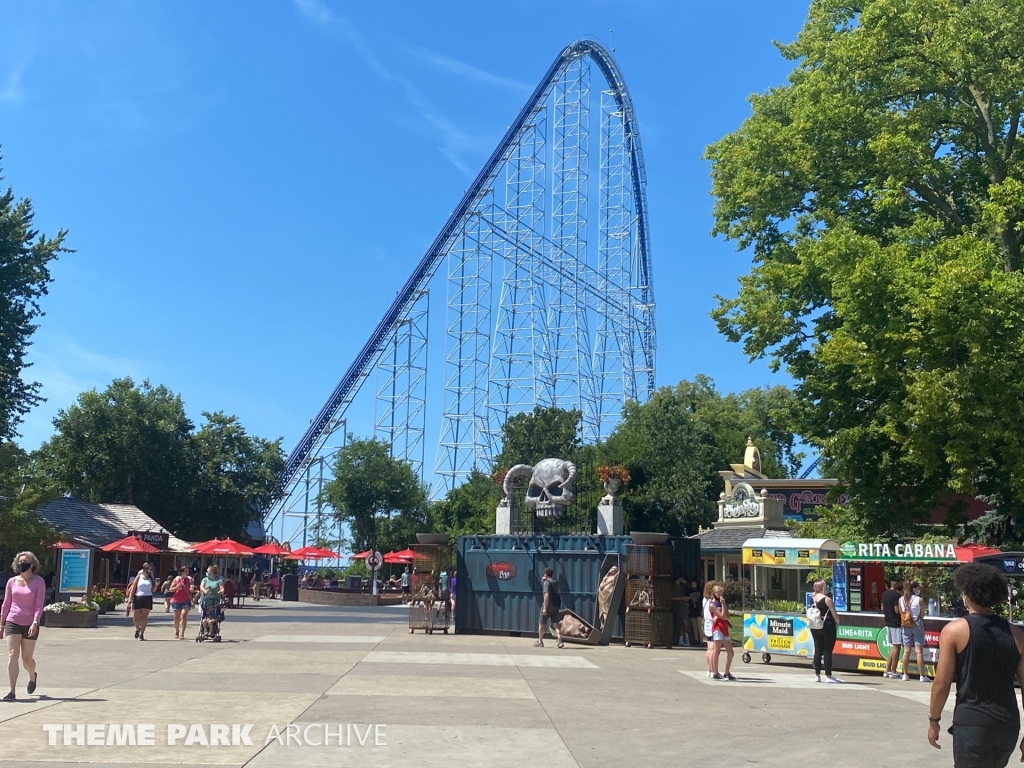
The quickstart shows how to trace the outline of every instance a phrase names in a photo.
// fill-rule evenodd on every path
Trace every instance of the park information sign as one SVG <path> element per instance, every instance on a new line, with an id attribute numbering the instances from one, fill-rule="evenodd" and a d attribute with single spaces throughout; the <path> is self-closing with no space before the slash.
<path id="1" fill-rule="evenodd" d="M 58 592 L 62 594 L 88 593 L 90 588 L 91 559 L 92 551 L 88 549 L 65 549 L 61 551 L 60 576 Z"/>
<path id="2" fill-rule="evenodd" d="M 875 562 L 957 564 L 955 548 L 954 544 L 925 544 L 912 542 L 891 544 L 884 543 L 845 542 L 840 549 L 840 559 L 850 561 Z"/>

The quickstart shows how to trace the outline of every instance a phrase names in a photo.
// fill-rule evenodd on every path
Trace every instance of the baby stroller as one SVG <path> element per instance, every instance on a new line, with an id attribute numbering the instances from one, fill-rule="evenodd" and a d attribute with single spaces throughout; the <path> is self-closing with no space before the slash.
<path id="1" fill-rule="evenodd" d="M 203 642 L 207 640 L 217 643 L 221 642 L 220 625 L 224 620 L 225 616 L 223 606 L 223 600 L 216 602 L 210 602 L 202 604 L 202 617 L 199 632 L 196 638 L 196 642 Z"/>

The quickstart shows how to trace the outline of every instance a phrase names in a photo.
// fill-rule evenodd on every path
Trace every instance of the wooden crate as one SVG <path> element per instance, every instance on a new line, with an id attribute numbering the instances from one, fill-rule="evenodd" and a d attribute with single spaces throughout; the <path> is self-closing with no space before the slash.
<path id="1" fill-rule="evenodd" d="M 666 610 L 672 608 L 672 578 L 668 576 L 638 577 L 632 576 L 627 579 L 626 586 L 626 604 L 627 608 Z"/>
<path id="2" fill-rule="evenodd" d="M 672 634 L 673 630 L 672 613 L 668 611 L 645 610 L 627 609 L 624 636 L 626 646 L 640 645 L 650 648 L 657 646 L 671 649 L 673 640 Z"/>
<path id="3" fill-rule="evenodd" d="M 666 545 L 626 545 L 626 566 L 625 570 L 628 576 L 671 576 L 673 572 L 673 547 Z"/>

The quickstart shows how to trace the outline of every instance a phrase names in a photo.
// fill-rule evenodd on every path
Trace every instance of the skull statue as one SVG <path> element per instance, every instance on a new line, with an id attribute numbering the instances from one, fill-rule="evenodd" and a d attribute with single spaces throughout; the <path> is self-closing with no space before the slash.
<path id="1" fill-rule="evenodd" d="M 516 465 L 506 475 L 504 482 L 504 492 L 507 499 L 511 491 L 511 484 L 516 478 L 530 475 L 530 481 L 525 500 L 526 505 L 534 509 L 537 517 L 561 517 L 565 507 L 575 502 L 573 483 L 577 470 L 573 463 L 565 460 L 550 458 L 540 461 L 534 468 L 527 465 Z"/>

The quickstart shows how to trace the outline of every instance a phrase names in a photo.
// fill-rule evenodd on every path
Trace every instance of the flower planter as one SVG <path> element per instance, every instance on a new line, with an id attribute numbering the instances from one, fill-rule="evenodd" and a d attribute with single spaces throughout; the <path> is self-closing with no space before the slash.
<path id="1" fill-rule="evenodd" d="M 89 610 L 83 611 L 43 612 L 42 625 L 48 628 L 85 628 L 96 627 L 98 622 L 98 611 Z"/>

